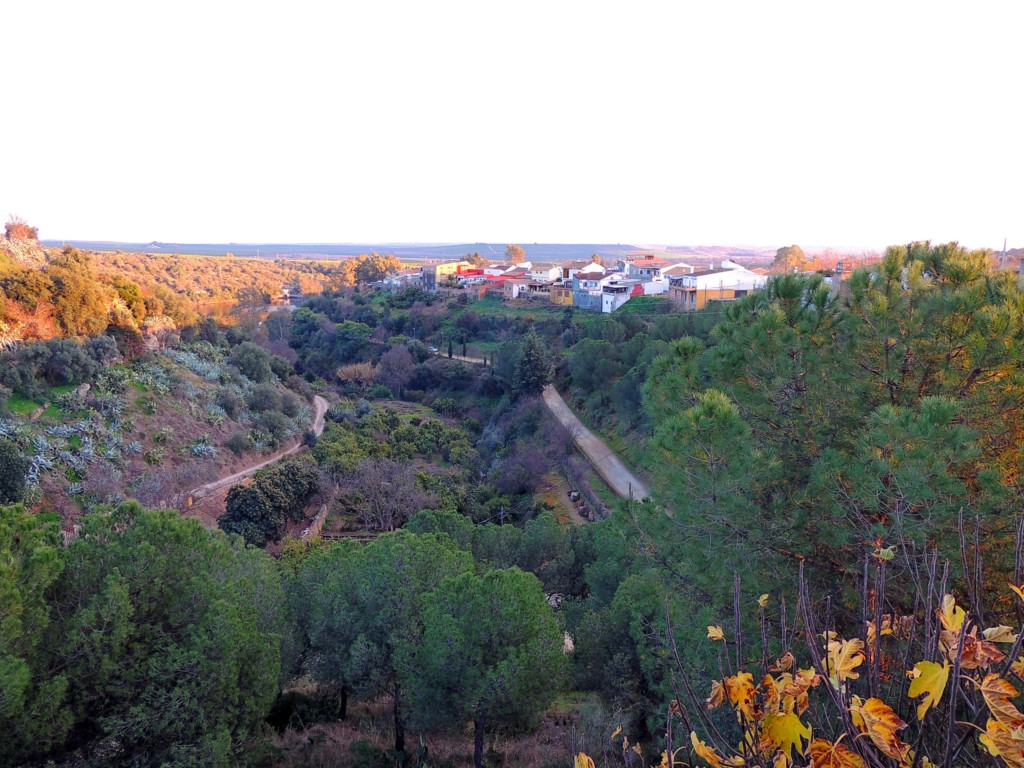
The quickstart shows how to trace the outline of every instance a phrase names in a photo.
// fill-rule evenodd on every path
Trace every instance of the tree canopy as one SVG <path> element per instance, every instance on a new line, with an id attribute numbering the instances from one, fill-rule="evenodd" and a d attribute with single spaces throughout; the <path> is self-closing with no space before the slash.
<path id="1" fill-rule="evenodd" d="M 515 363 L 511 391 L 515 397 L 535 395 L 539 394 L 551 380 L 552 370 L 547 354 L 539 337 L 532 330 L 523 341 Z"/>
<path id="2" fill-rule="evenodd" d="M 562 635 L 535 576 L 516 569 L 492 571 L 480 577 L 470 572 L 445 582 L 427 598 L 423 616 L 424 628 L 421 642 L 406 648 L 417 723 L 425 726 L 452 725 L 472 720 L 475 726 L 474 766 L 483 768 L 484 734 L 491 725 L 504 721 L 527 722 L 551 704 L 566 666 Z"/>
<path id="3" fill-rule="evenodd" d="M 514 244 L 510 244 L 506 246 L 505 255 L 505 260 L 512 264 L 518 264 L 524 262 L 526 259 L 526 254 L 524 249 L 520 245 Z"/>
<path id="4" fill-rule="evenodd" d="M 779 248 L 776 253 L 772 266 L 773 270 L 779 272 L 788 272 L 803 270 L 809 261 L 803 250 L 797 245 L 792 245 Z"/>
<path id="5" fill-rule="evenodd" d="M 20 627 L 5 621 L 1 626 L 15 628 L 14 654 L 15 686 L 4 688 L 0 716 L 29 726 L 4 729 L 8 736 L 0 745 L 0 753 L 21 760 L 56 754 L 68 760 L 130 765 L 237 765 L 245 742 L 260 730 L 260 724 L 277 691 L 284 620 L 283 595 L 274 565 L 265 553 L 243 547 L 173 512 L 146 511 L 133 502 L 84 518 L 81 535 L 59 559 L 45 534 L 35 533 L 17 509 L 3 511 L 0 546 L 6 559 L 13 546 L 28 574 L 20 598 Z M 41 630 L 36 648 L 17 639 L 29 625 Z M 13 541 L 7 533 L 12 524 L 21 531 Z M 4 655 L 3 674 L 12 668 Z"/>

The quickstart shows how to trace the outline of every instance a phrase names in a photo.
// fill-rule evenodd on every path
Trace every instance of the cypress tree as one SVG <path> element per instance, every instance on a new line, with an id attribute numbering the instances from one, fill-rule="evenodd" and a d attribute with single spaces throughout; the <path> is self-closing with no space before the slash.
<path id="1" fill-rule="evenodd" d="M 531 330 L 524 340 L 520 356 L 513 375 L 512 393 L 515 398 L 525 395 L 538 395 L 551 380 L 552 369 L 541 343 L 535 332 Z"/>

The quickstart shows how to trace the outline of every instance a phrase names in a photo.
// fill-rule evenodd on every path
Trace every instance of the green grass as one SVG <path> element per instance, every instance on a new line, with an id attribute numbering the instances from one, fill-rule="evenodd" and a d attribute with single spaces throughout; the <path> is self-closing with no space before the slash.
<path id="1" fill-rule="evenodd" d="M 63 409 L 52 403 L 43 411 L 42 418 L 52 420 L 58 420 L 64 413 Z"/>
<path id="2" fill-rule="evenodd" d="M 587 463 L 587 481 L 590 487 L 593 491 L 610 509 L 614 508 L 619 498 L 610 488 L 592 466 Z"/>
<path id="3" fill-rule="evenodd" d="M 493 353 L 496 353 L 501 345 L 501 342 L 489 341 L 480 341 L 472 342 L 467 343 L 468 356 L 475 357 L 481 357 L 486 353 L 489 360 Z M 454 350 L 457 354 L 461 354 L 461 343 Z"/>
<path id="4" fill-rule="evenodd" d="M 615 312 L 612 316 L 624 314 L 638 314 L 647 315 L 668 314 L 672 311 L 673 307 L 668 298 L 668 293 L 663 294 L 646 296 L 638 296 L 633 298 Z"/>
<path id="5" fill-rule="evenodd" d="M 32 414 L 41 405 L 19 393 L 14 393 L 7 399 L 7 408 L 12 412 L 17 415 L 26 417 Z"/>
<path id="6" fill-rule="evenodd" d="M 645 439 L 641 432 L 635 429 L 624 435 L 616 429 L 614 425 L 600 426 L 588 415 L 584 408 L 576 407 L 574 403 L 570 407 L 584 425 L 592 432 L 599 437 L 635 472 L 640 470 L 643 466 L 646 450 Z"/>
<path id="7" fill-rule="evenodd" d="M 477 301 L 473 301 L 451 313 L 452 316 L 457 316 L 467 311 L 472 311 L 480 315 L 514 318 L 545 315 L 550 316 L 561 316 L 564 307 L 549 303 L 538 302 L 527 307 L 517 307 L 511 306 L 494 296 L 489 296 Z"/>
<path id="8" fill-rule="evenodd" d="M 53 512 L 42 512 L 37 514 L 37 519 L 42 522 L 48 524 L 55 524 L 59 525 L 61 522 L 60 514 Z"/>
<path id="9" fill-rule="evenodd" d="M 62 415 L 61 410 L 51 402 L 59 396 L 75 390 L 78 385 L 72 384 L 66 384 L 53 387 L 48 396 L 40 402 L 27 398 L 21 392 L 16 392 L 7 399 L 7 408 L 16 415 L 28 417 L 40 407 L 44 405 L 49 405 L 42 415 L 46 418 L 56 418 Z"/>

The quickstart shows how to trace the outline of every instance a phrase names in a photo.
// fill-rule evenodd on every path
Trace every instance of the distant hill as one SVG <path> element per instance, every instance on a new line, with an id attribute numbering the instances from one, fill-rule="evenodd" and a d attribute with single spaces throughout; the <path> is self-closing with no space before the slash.
<path id="1" fill-rule="evenodd" d="M 404 261 L 437 260 L 449 259 L 476 252 L 491 260 L 500 259 L 505 251 L 506 243 L 418 244 L 388 243 L 345 244 L 271 243 L 222 244 L 168 243 L 154 241 L 147 243 L 134 243 L 110 241 L 48 240 L 44 244 L 57 247 L 68 243 L 84 250 L 168 254 L 225 255 L 252 257 L 318 259 L 344 258 L 374 252 L 392 254 Z M 647 249 L 627 244 L 539 244 L 519 243 L 525 248 L 528 259 L 540 261 L 558 261 L 588 258 L 596 252 L 606 257 L 647 251 Z"/>
<path id="2" fill-rule="evenodd" d="M 665 251 L 670 254 L 683 257 L 690 256 L 697 258 L 730 259 L 755 259 L 760 260 L 773 258 L 775 254 L 775 249 L 767 248 L 724 246 L 711 245 L 713 246 L 666 246 Z"/>

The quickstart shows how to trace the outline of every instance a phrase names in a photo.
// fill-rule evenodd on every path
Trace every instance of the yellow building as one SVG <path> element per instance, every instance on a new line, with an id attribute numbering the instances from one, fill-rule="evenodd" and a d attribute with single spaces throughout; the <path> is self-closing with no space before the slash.
<path id="1" fill-rule="evenodd" d="M 557 305 L 566 306 L 573 306 L 573 291 L 571 285 L 551 286 L 550 295 L 550 300 Z"/>
<path id="2" fill-rule="evenodd" d="M 767 280 L 765 276 L 754 273 L 731 262 L 725 261 L 722 268 L 713 268 L 670 276 L 668 294 L 671 301 L 684 311 L 700 311 L 710 302 L 721 302 L 734 301 L 762 287 Z"/>

